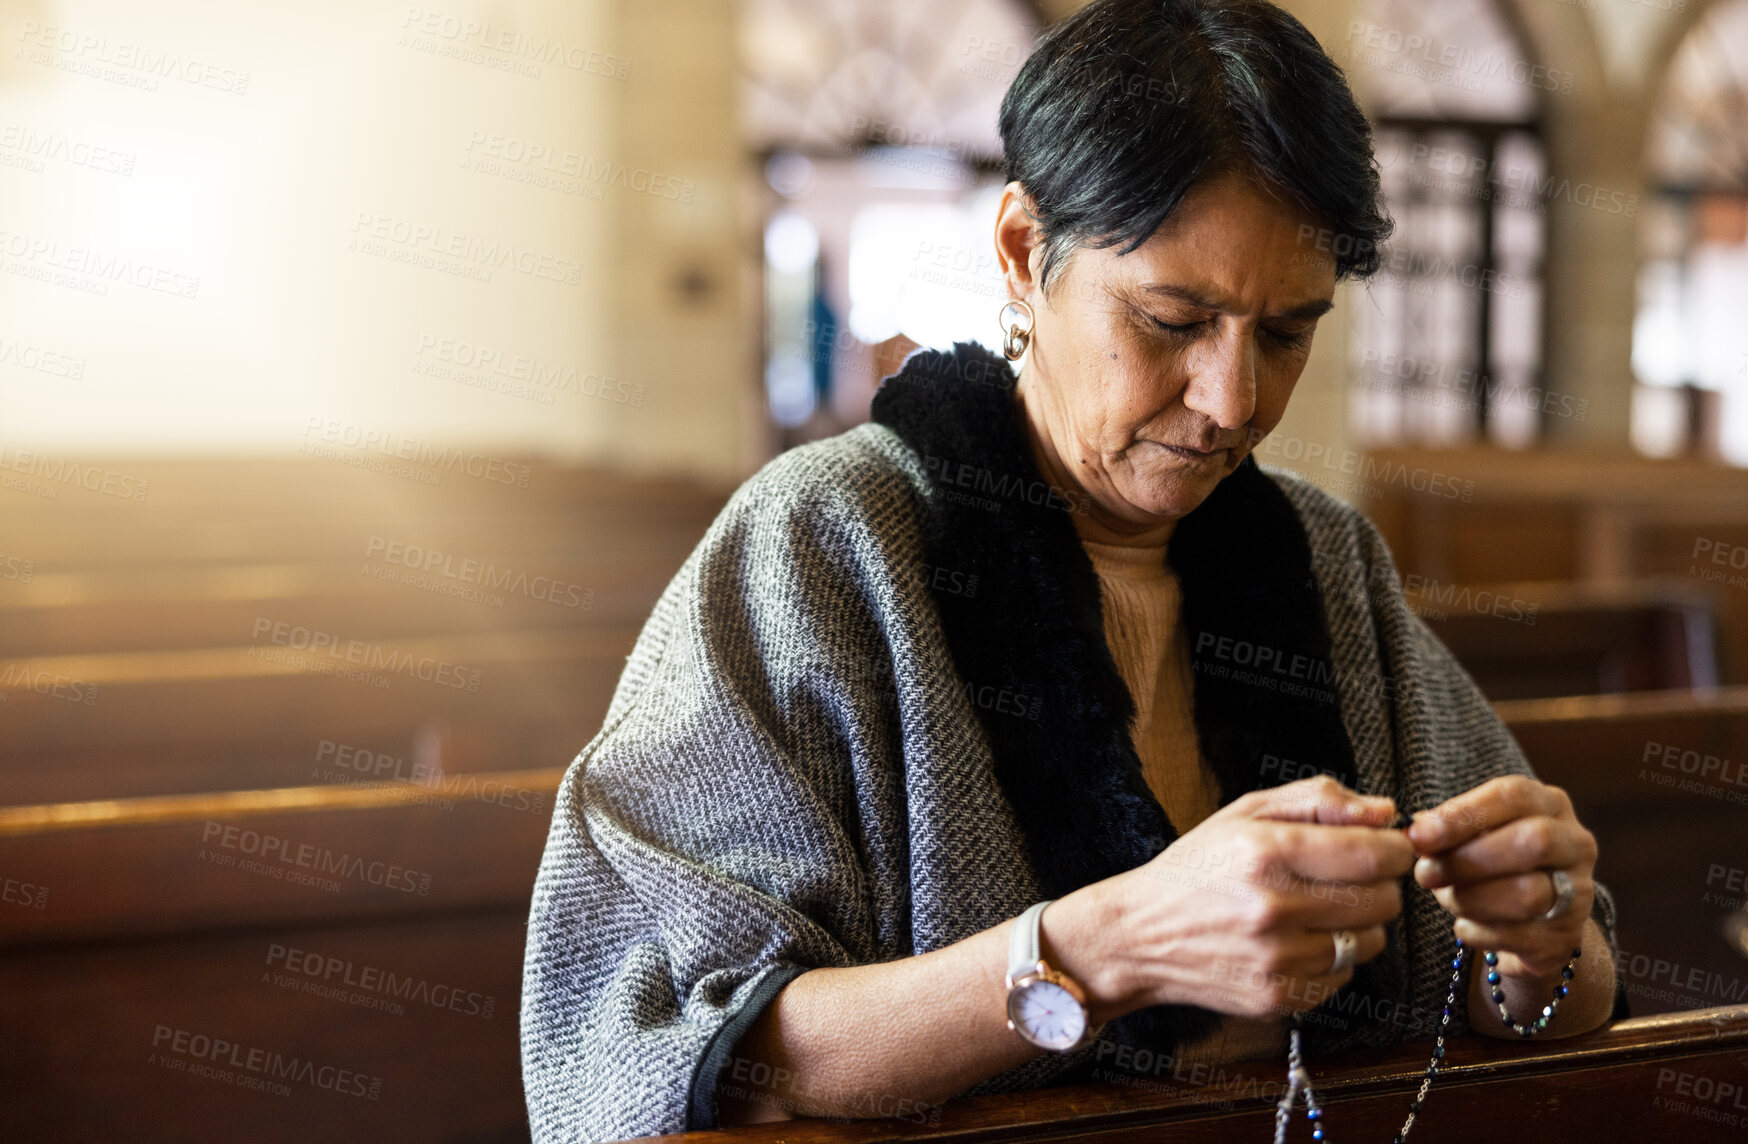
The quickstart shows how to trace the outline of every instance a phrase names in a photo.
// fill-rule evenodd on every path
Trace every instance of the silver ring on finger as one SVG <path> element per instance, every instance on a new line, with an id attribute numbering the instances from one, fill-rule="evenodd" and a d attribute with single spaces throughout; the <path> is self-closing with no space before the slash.
<path id="1" fill-rule="evenodd" d="M 1571 878 L 1564 870 L 1555 869 L 1549 871 L 1555 897 L 1552 905 L 1542 917 L 1544 921 L 1558 920 L 1569 912 L 1575 897 L 1575 888 Z"/>
<path id="2" fill-rule="evenodd" d="M 1354 968 L 1357 949 L 1357 937 L 1351 930 L 1338 930 L 1333 932 L 1335 951 L 1334 962 L 1329 972 L 1333 975 L 1338 975 Z"/>

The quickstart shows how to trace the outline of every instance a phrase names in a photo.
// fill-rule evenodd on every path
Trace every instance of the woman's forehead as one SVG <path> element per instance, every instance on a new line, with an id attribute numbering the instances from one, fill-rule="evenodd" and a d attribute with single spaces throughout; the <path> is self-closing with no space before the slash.
<path id="1" fill-rule="evenodd" d="M 1332 309 L 1335 279 L 1333 259 L 1302 257 L 1293 231 L 1285 230 L 1266 235 L 1239 230 L 1228 241 L 1185 243 L 1182 236 L 1156 235 L 1137 249 L 1125 254 L 1111 248 L 1078 250 L 1066 272 L 1081 281 L 1079 292 L 1145 307 L 1172 304 L 1206 310 L 1251 312 L 1261 307 L 1271 316 L 1309 321 Z"/>

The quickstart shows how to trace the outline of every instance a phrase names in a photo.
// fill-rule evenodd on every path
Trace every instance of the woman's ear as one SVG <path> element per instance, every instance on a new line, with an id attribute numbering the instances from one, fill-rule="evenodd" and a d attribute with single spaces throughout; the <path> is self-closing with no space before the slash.
<path id="1" fill-rule="evenodd" d="M 999 203 L 994 237 L 997 257 L 1010 297 L 1034 303 L 1039 286 L 1036 276 L 1042 261 L 1042 232 L 1034 213 L 1034 204 L 1021 183 L 1013 181 L 1006 184 Z"/>

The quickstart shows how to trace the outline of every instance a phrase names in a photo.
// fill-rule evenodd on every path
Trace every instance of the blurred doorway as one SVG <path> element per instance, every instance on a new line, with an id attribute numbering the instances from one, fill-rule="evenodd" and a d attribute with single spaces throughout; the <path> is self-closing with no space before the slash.
<path id="1" fill-rule="evenodd" d="M 1713 7 L 1688 33 L 1672 59 L 1648 135 L 1646 159 L 1652 191 L 1641 225 L 1643 260 L 1639 281 L 1639 306 L 1633 333 L 1633 441 L 1640 451 L 1653 456 L 1692 454 L 1748 465 L 1748 278 L 1748 0 L 1728 0 Z"/>
<path id="2" fill-rule="evenodd" d="M 923 0 L 749 0 L 742 12 L 743 122 L 749 148 L 758 160 L 754 201 L 763 205 L 763 380 L 776 449 L 834 434 L 867 419 L 870 398 L 880 382 L 917 345 L 945 348 L 962 339 L 998 346 L 997 311 L 1005 297 L 991 241 L 1003 174 L 997 121 L 1000 102 L 1046 21 L 1020 0 L 978 0 L 949 7 Z"/>

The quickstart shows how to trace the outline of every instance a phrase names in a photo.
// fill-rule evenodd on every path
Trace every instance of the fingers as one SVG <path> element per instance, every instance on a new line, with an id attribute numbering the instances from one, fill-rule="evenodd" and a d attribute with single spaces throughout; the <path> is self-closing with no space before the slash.
<path id="1" fill-rule="evenodd" d="M 1254 934 L 1301 928 L 1330 930 L 1382 924 L 1400 915 L 1403 892 L 1398 880 L 1414 863 L 1413 851 L 1400 832 L 1361 827 L 1310 826 L 1297 823 L 1255 823 L 1246 842 L 1258 854 L 1235 872 L 1256 904 L 1246 919 Z"/>
<path id="2" fill-rule="evenodd" d="M 1328 776 L 1317 776 L 1275 787 L 1247 793 L 1224 808 L 1226 812 L 1246 817 L 1338 825 L 1388 826 L 1395 816 L 1395 802 L 1388 797 L 1363 795 L 1350 789 Z"/>
<path id="3" fill-rule="evenodd" d="M 1421 854 L 1433 854 L 1459 846 L 1487 832 L 1526 815 L 1557 817 L 1570 815 L 1572 805 L 1563 791 L 1522 775 L 1510 775 L 1493 779 L 1434 808 L 1417 813 L 1407 833 L 1410 840 Z"/>
<path id="4" fill-rule="evenodd" d="M 1269 833 L 1269 842 L 1274 853 L 1287 868 L 1304 877 L 1330 879 L 1356 883 L 1373 883 L 1400 878 L 1416 865 L 1415 849 L 1401 831 L 1363 826 L 1312 826 L 1296 823 L 1273 826 Z"/>
<path id="5" fill-rule="evenodd" d="M 1414 864 L 1415 879 L 1426 889 L 1480 882 L 1548 868 L 1577 868 L 1586 873 L 1593 868 L 1598 850 L 1593 835 L 1573 819 L 1555 819 L 1540 814 L 1509 822 L 1455 848 L 1433 856 L 1423 857 Z"/>
<path id="6" fill-rule="evenodd" d="M 1215 960 L 1211 965 L 1207 994 L 1200 1003 L 1252 1016 L 1278 1015 L 1315 1008 L 1352 980 L 1354 968 L 1331 974 L 1335 956 L 1334 930 L 1300 930 L 1284 936 L 1241 961 Z M 1380 955 L 1387 942 L 1383 925 L 1350 929 L 1356 938 L 1355 967 Z"/>
<path id="7" fill-rule="evenodd" d="M 1334 963 L 1335 951 L 1334 932 L 1338 929 L 1348 929 L 1356 938 L 1355 965 L 1364 964 L 1381 954 L 1387 944 L 1385 927 L 1381 924 L 1362 927 L 1337 927 L 1327 930 L 1307 930 L 1293 940 L 1298 962 L 1319 975 L 1328 975 Z M 1345 980 L 1352 976 L 1349 970 L 1338 976 Z"/>
<path id="8" fill-rule="evenodd" d="M 1301 887 L 1301 893 L 1277 898 L 1273 907 L 1275 924 L 1316 930 L 1357 929 L 1382 925 L 1400 916 L 1402 905 L 1401 888 L 1397 882 L 1389 881 L 1366 885 L 1343 882 L 1313 882 Z"/>
<path id="9" fill-rule="evenodd" d="M 1295 876 L 1282 891 L 1256 894 L 1254 907 L 1242 915 L 1239 928 L 1255 936 L 1287 930 L 1355 928 L 1383 924 L 1401 916 L 1402 890 L 1396 881 L 1366 884 L 1318 879 L 1302 879 Z"/>
<path id="10" fill-rule="evenodd" d="M 1301 874 L 1277 860 L 1231 859 L 1235 853 L 1249 854 L 1259 849 L 1249 840 L 1228 840 L 1228 845 L 1217 851 L 1203 849 L 1191 838 L 1163 852 L 1149 867 L 1150 876 L 1205 896 L 1200 909 L 1223 919 L 1221 925 L 1256 937 L 1286 929 L 1329 929 L 1378 924 L 1394 919 L 1401 911 L 1402 888 L 1396 877 L 1366 882 Z"/>
<path id="11" fill-rule="evenodd" d="M 1484 924 L 1503 925 L 1539 921 L 1554 903 L 1556 896 L 1550 876 L 1544 869 L 1532 872 L 1485 880 L 1462 885 L 1445 885 L 1434 890 L 1434 895 L 1443 907 L 1452 914 Z M 1593 885 L 1592 879 L 1573 876 L 1575 896 L 1571 913 L 1587 912 Z"/>

